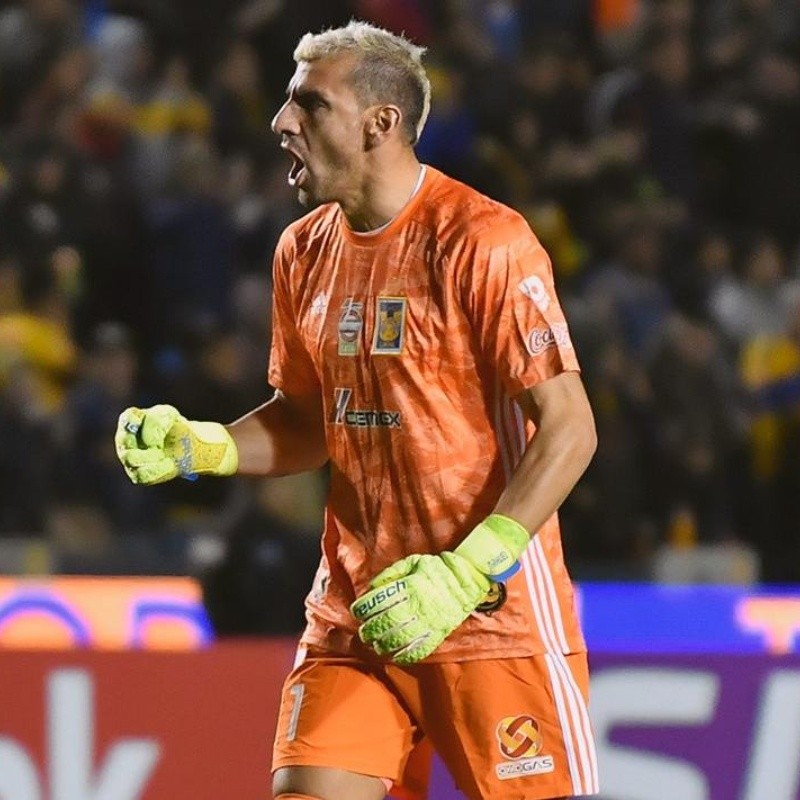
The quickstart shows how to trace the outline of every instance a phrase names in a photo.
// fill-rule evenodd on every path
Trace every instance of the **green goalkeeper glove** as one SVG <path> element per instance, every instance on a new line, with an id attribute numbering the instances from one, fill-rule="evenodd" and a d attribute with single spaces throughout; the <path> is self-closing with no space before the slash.
<path id="1" fill-rule="evenodd" d="M 203 474 L 222 476 L 234 474 L 238 465 L 238 452 L 234 441 L 226 429 L 220 423 L 191 421 L 184 418 L 172 405 L 157 405 L 147 409 L 128 408 L 120 415 L 115 440 L 117 455 L 131 481 L 138 484 L 158 484 L 180 476 L 191 479 Z"/>
<path id="2" fill-rule="evenodd" d="M 414 554 L 398 561 L 377 575 L 370 584 L 370 590 L 356 600 L 350 610 L 360 623 L 359 637 L 379 654 L 388 656 L 397 664 L 413 664 L 427 657 L 483 602 L 492 583 L 505 581 L 519 569 L 518 558 L 529 544 L 530 538 L 528 531 L 516 521 L 498 514 L 492 514 L 479 524 L 454 551 L 431 555 Z"/>

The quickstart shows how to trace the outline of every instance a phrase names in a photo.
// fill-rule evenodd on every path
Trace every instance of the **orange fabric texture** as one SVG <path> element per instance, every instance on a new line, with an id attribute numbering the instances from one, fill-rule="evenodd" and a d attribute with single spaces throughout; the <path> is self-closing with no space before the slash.
<path id="1" fill-rule="evenodd" d="M 408 554 L 452 550 L 494 507 L 533 430 L 511 398 L 542 381 L 579 367 L 553 283 L 550 260 L 521 215 L 429 167 L 419 192 L 389 225 L 373 235 L 352 232 L 336 204 L 323 205 L 289 227 L 280 240 L 274 262 L 273 339 L 269 373 L 270 384 L 290 395 L 320 392 L 324 401 L 331 476 L 320 569 L 307 602 L 309 624 L 302 641 L 338 652 L 362 652 L 349 606 L 380 570 Z M 508 582 L 506 603 L 492 614 L 474 613 L 429 660 L 520 656 L 551 651 L 579 652 L 585 649 L 574 608 L 571 584 L 563 560 L 556 516 L 546 523 L 522 560 L 524 569 Z"/>
<path id="2" fill-rule="evenodd" d="M 587 710 L 589 681 L 586 654 L 446 663 L 423 663 L 405 668 L 312 650 L 307 658 L 289 677 L 284 686 L 273 759 L 273 769 L 295 765 L 329 766 L 370 775 L 384 775 L 397 781 L 391 796 L 419 800 L 426 797 L 432 747 L 440 754 L 459 788 L 471 799 L 530 800 L 597 793 L 596 758 Z"/>

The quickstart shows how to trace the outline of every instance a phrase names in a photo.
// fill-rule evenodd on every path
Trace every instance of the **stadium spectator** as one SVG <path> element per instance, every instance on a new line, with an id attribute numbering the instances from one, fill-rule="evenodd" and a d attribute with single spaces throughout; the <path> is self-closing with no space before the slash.
<path id="1" fill-rule="evenodd" d="M 654 496 L 659 518 L 668 521 L 664 534 L 678 509 L 686 509 L 696 522 L 697 537 L 705 541 L 720 541 L 738 536 L 733 517 L 734 506 L 732 489 L 735 484 L 730 471 L 742 444 L 743 418 L 736 389 L 735 373 L 726 361 L 720 338 L 705 321 L 674 314 L 665 324 L 661 338 L 648 359 L 647 370 L 652 393 L 653 427 L 655 434 L 655 459 L 660 472 L 659 493 Z"/>
<path id="2" fill-rule="evenodd" d="M 59 428 L 59 436 L 64 453 L 58 463 L 63 475 L 58 493 L 59 503 L 68 506 L 96 506 L 105 518 L 106 525 L 119 534 L 142 534 L 163 524 L 158 507 L 158 494 L 132 492 L 129 482 L 120 480 L 113 448 L 109 446 L 108 437 L 113 435 L 120 405 L 143 403 L 147 398 L 141 394 L 138 358 L 133 339 L 128 331 L 115 322 L 99 325 L 92 334 L 81 364 L 81 373 L 67 395 Z"/>
<path id="3" fill-rule="evenodd" d="M 300 634 L 305 624 L 303 601 L 312 583 L 319 559 L 319 535 L 320 515 L 308 512 L 320 508 L 322 499 L 321 484 L 313 474 L 248 483 L 245 498 L 230 522 L 221 526 L 224 539 L 224 555 L 211 566 L 203 571 L 202 580 L 204 602 L 217 635 L 222 637 L 263 634 Z M 274 613 L 277 608 L 283 609 L 281 614 Z"/>
<path id="4" fill-rule="evenodd" d="M 41 534 L 47 530 L 48 515 L 55 503 L 57 474 L 55 467 L 59 451 L 56 430 L 58 415 L 63 410 L 66 392 L 78 366 L 78 351 L 69 331 L 69 301 L 49 264 L 45 264 L 20 277 L 8 265 L 4 285 L 20 298 L 20 307 L 11 306 L 0 314 L 0 429 L 3 445 L 0 449 L 0 510 L 0 530 L 6 533 Z M 12 285 L 19 279 L 19 291 Z"/>

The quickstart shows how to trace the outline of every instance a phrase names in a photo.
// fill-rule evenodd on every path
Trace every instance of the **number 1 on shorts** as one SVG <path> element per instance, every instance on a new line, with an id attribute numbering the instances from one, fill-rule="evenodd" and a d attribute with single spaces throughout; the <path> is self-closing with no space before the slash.
<path id="1" fill-rule="evenodd" d="M 301 682 L 290 687 L 289 690 L 292 696 L 292 707 L 290 715 L 286 739 L 293 742 L 296 736 L 299 717 L 301 706 L 305 691 L 305 686 Z"/>

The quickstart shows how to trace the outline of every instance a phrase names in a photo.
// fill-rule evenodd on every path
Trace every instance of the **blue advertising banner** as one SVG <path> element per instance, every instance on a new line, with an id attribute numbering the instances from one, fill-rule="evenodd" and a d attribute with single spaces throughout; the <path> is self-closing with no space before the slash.
<path id="1" fill-rule="evenodd" d="M 751 588 L 716 586 L 663 586 L 648 584 L 581 583 L 576 589 L 583 628 L 589 651 L 595 653 L 770 653 L 778 655 L 800 651 L 800 587 L 771 587 Z"/>
<path id="2" fill-rule="evenodd" d="M 800 587 L 769 587 L 757 588 L 697 586 L 685 587 L 632 584 L 583 583 L 576 585 L 576 597 L 589 650 L 594 653 L 769 653 L 777 655 L 800 652 Z M 214 634 L 202 604 L 199 584 L 191 578 L 110 578 L 64 577 L 22 578 L 0 577 L 0 648 L 84 649 L 201 649 L 211 643 Z"/>

